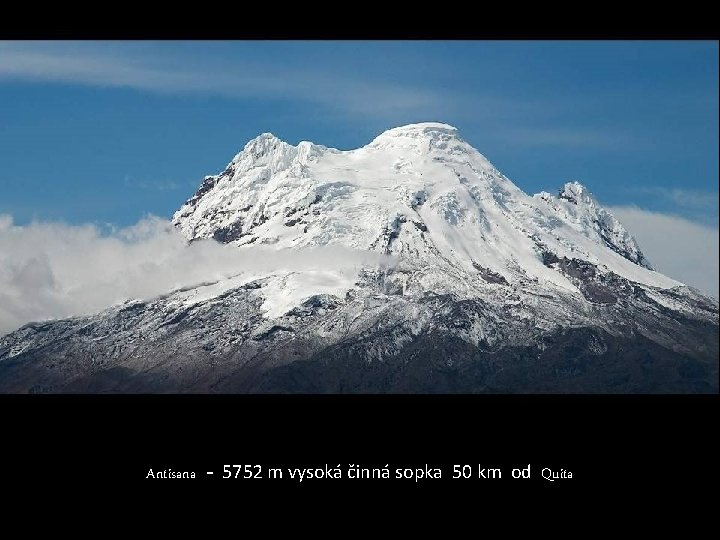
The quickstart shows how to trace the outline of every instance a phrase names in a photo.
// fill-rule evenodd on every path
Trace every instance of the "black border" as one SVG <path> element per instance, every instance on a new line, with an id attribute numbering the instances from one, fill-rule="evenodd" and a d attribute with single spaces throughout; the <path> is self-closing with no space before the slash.
<path id="1" fill-rule="evenodd" d="M 484 463 L 507 470 L 533 463 L 533 482 L 482 484 L 482 491 L 535 492 L 569 495 L 589 491 L 623 490 L 676 497 L 677 490 L 715 488 L 718 479 L 716 426 L 719 395 L 654 396 L 518 395 L 422 395 L 292 396 L 268 395 L 1 395 L 0 404 L 3 420 L 0 460 L 4 465 L 3 482 L 7 485 L 94 485 L 105 491 L 125 486 L 151 491 L 158 488 L 217 491 L 228 487 L 250 495 L 269 489 L 278 494 L 286 490 L 336 490 L 339 486 L 381 493 L 386 489 L 423 490 L 438 488 L 454 493 L 479 488 L 480 484 L 451 481 L 447 475 L 440 482 L 322 483 L 226 482 L 200 474 L 207 470 L 222 471 L 222 464 L 251 463 L 282 467 L 362 464 L 421 467 L 427 463 L 451 470 L 453 464 Z M 149 469 L 197 470 L 197 480 L 154 480 L 145 478 Z M 548 483 L 537 474 L 541 465 L 568 469 L 574 473 L 573 481 Z"/>
<path id="2" fill-rule="evenodd" d="M 381 40 L 413 39 L 474 40 L 481 39 L 696 39 L 715 40 L 720 38 L 720 30 L 703 8 L 687 4 L 680 6 L 633 6 L 627 3 L 578 4 L 552 6 L 546 3 L 524 4 L 496 2 L 468 6 L 456 4 L 430 4 L 426 7 L 363 3 L 278 5 L 250 3 L 240 4 L 234 9 L 209 5 L 171 6 L 164 8 L 127 3 L 77 8 L 64 4 L 44 7 L 40 10 L 32 5 L 13 5 L 13 15 L 0 18 L 0 39 L 158 39 L 175 40 L 198 39 L 221 40 L 240 39 L 267 40 L 324 39 Z"/>

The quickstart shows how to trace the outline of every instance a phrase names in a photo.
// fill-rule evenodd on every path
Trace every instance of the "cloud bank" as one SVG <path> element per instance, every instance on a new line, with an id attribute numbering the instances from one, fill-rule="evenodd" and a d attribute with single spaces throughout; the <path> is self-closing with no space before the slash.
<path id="1" fill-rule="evenodd" d="M 718 228 L 704 225 L 676 216 L 648 211 L 635 207 L 622 206 L 608 208 L 635 237 L 644 253 L 658 271 L 698 289 L 718 299 L 718 290 L 719 272 L 718 268 L 719 242 Z"/>
<path id="2" fill-rule="evenodd" d="M 59 223 L 35 223 L 25 226 L 14 225 L 11 216 L 0 215 L 0 335 L 12 331 L 29 322 L 95 313 L 126 300 L 151 298 L 172 290 L 210 282 L 251 271 L 354 270 L 366 265 L 377 265 L 385 262 L 380 255 L 337 247 L 325 247 L 298 253 L 255 248 L 250 258 L 246 252 L 211 241 L 195 242 L 189 245 L 164 219 L 150 217 L 131 227 L 117 230 L 106 236 L 94 225 L 75 226 Z"/>
<path id="3" fill-rule="evenodd" d="M 130 299 L 147 299 L 178 289 L 215 281 L 246 272 L 321 270 L 355 271 L 366 264 L 376 266 L 387 262 L 380 255 L 337 247 L 327 247 L 298 252 L 253 249 L 252 254 L 211 241 L 200 241 L 189 245 L 164 219 L 150 217 L 133 226 L 104 234 L 97 226 L 39 222 L 23 226 L 14 225 L 11 216 L 0 215 L 0 336 L 29 322 L 91 314 Z M 659 271 L 718 298 L 718 230 L 679 217 L 647 211 L 634 207 L 611 207 L 612 211 L 636 238 L 644 252 Z"/>

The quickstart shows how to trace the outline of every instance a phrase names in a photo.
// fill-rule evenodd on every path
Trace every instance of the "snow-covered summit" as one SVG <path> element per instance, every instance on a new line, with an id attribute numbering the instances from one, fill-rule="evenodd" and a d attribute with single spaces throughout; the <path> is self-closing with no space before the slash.
<path id="1" fill-rule="evenodd" d="M 457 134 L 458 130 L 456 127 L 445 123 L 437 122 L 420 122 L 396 127 L 387 130 L 381 134 L 376 138 L 389 137 L 394 137 L 403 135 L 418 134 L 443 133 L 448 134 Z"/>
<path id="2" fill-rule="evenodd" d="M 409 148 L 414 147 L 425 148 L 429 149 L 429 145 L 436 144 L 440 141 L 446 142 L 454 139 L 459 140 L 459 136 L 457 128 L 447 124 L 434 122 L 426 122 L 407 125 L 389 129 L 377 136 L 370 144 L 371 147 L 383 147 L 392 146 Z"/>
<path id="3" fill-rule="evenodd" d="M 653 271 L 633 238 L 611 214 L 602 208 L 582 184 L 568 182 L 557 197 L 545 192 L 532 196 L 525 194 L 447 124 L 428 122 L 398 127 L 385 131 L 364 147 L 343 151 L 307 142 L 293 146 L 266 132 L 245 145 L 221 174 L 206 177 L 197 193 L 173 216 L 173 223 L 190 240 L 210 238 L 245 249 L 262 244 L 278 249 L 294 250 L 329 245 L 393 255 L 403 276 L 402 290 L 408 294 L 430 290 L 474 295 L 485 286 L 531 286 L 580 294 L 579 285 L 565 261 L 584 261 L 603 273 L 650 286 L 670 288 L 681 284 Z"/>

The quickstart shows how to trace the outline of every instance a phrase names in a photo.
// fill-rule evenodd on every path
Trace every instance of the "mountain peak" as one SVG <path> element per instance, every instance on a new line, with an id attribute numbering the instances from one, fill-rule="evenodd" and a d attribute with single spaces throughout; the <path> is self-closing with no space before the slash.
<path id="1" fill-rule="evenodd" d="M 236 155 L 232 162 L 240 161 L 244 156 L 249 155 L 256 159 L 268 154 L 273 150 L 280 147 L 289 147 L 289 145 L 271 133 L 265 132 L 247 142 L 242 151 Z"/>
<path id="2" fill-rule="evenodd" d="M 444 123 L 434 122 L 423 122 L 396 127 L 385 131 L 379 135 L 370 143 L 369 147 L 399 147 L 403 148 L 412 147 L 429 143 L 430 147 L 449 141 L 452 139 L 460 140 L 457 128 Z"/>
<path id="3" fill-rule="evenodd" d="M 438 133 L 457 134 L 457 128 L 446 123 L 434 122 L 421 122 L 395 127 L 387 130 L 379 135 L 378 138 L 388 136 L 396 136 L 410 134 L 421 134 Z"/>
<path id="4" fill-rule="evenodd" d="M 598 206 L 598 203 L 588 188 L 576 180 L 571 182 L 567 182 L 559 192 L 558 197 L 574 204 L 584 203 L 590 206 Z"/>
<path id="5" fill-rule="evenodd" d="M 595 236 L 598 241 L 625 258 L 649 270 L 653 270 L 652 265 L 644 255 L 634 238 L 617 219 L 613 214 L 601 206 L 587 187 L 576 180 L 565 184 L 559 191 L 557 198 L 545 191 L 534 196 L 544 201 L 567 221 Z"/>

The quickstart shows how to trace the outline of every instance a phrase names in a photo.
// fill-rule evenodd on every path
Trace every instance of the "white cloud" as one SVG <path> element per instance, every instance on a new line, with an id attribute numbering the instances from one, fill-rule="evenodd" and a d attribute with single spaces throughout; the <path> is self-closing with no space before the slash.
<path id="1" fill-rule="evenodd" d="M 653 264 L 658 271 L 718 298 L 719 267 L 718 263 L 719 247 L 719 239 L 718 228 L 704 225 L 676 216 L 643 210 L 636 207 L 610 207 L 609 209 L 635 237 L 644 253 Z"/>
<path id="2" fill-rule="evenodd" d="M 447 100 L 436 92 L 406 85 L 341 75 L 334 71 L 323 71 L 321 66 L 314 68 L 305 66 L 254 64 L 250 61 L 238 61 L 231 65 L 199 63 L 191 58 L 178 59 L 171 56 L 151 55 L 140 49 L 100 43 L 75 44 L 71 43 L 7 42 L 0 44 L 0 79 L 59 82 L 104 87 L 116 87 L 171 94 L 196 93 L 237 98 L 292 99 L 323 105 L 329 109 L 357 115 L 399 113 L 444 107 Z"/>
<path id="3" fill-rule="evenodd" d="M 694 190 L 676 189 L 659 189 L 661 195 L 682 207 L 697 208 L 716 209 L 718 204 L 718 193 L 707 192 L 698 190 Z"/>
<path id="4" fill-rule="evenodd" d="M 129 299 L 150 298 L 179 288 L 212 282 L 248 271 L 301 270 L 307 269 L 353 271 L 364 265 L 377 265 L 387 261 L 375 254 L 334 247 L 319 248 L 301 253 L 254 248 L 250 258 L 246 252 L 211 241 L 202 241 L 187 245 L 183 238 L 163 219 L 150 217 L 135 225 L 104 236 L 94 225 L 73 226 L 60 223 L 35 223 L 25 226 L 15 226 L 10 216 L 0 214 L 0 335 L 13 330 L 28 322 L 94 313 Z"/>
<path id="5" fill-rule="evenodd" d="M 131 188 L 149 191 L 157 191 L 161 192 L 177 190 L 185 186 L 177 182 L 169 179 L 139 179 L 126 175 L 124 178 L 124 186 Z M 190 184 L 195 187 L 195 183 Z"/>
<path id="6" fill-rule="evenodd" d="M 639 141 L 628 134 L 620 133 L 616 130 L 612 131 L 596 129 L 557 126 L 553 127 L 519 127 L 505 126 L 494 130 L 493 135 L 497 138 L 517 146 L 536 147 L 568 147 L 572 148 L 585 147 L 599 148 L 616 147 L 626 147 L 630 145 L 634 148 L 638 147 Z"/>
<path id="7" fill-rule="evenodd" d="M 702 212 L 701 217 L 717 219 L 718 197 L 718 192 L 691 189 L 675 188 L 668 188 L 656 186 L 633 186 L 625 189 L 629 193 L 647 195 L 659 198 L 673 204 L 679 211 Z"/>

